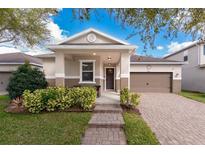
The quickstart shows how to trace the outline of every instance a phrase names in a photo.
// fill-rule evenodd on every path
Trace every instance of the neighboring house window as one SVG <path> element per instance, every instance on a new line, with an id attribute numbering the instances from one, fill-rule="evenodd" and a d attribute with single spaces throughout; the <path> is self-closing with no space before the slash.
<path id="1" fill-rule="evenodd" d="M 188 61 L 188 51 L 184 51 L 184 61 Z"/>
<path id="2" fill-rule="evenodd" d="M 188 55 L 184 56 L 184 61 L 188 61 L 188 56 L 186 56 Z"/>
<path id="3" fill-rule="evenodd" d="M 81 72 L 80 70 L 81 75 L 80 82 L 95 82 L 95 76 L 94 78 L 95 71 L 94 73 L 95 67 L 95 61 L 91 60 L 84 60 L 80 61 L 81 66 L 80 64 L 81 69 L 80 67 Z"/>

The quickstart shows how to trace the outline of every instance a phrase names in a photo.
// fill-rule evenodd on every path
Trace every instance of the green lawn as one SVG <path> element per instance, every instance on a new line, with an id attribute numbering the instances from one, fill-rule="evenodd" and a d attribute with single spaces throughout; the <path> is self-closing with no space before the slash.
<path id="1" fill-rule="evenodd" d="M 9 100 L 8 96 L 0 96 L 0 144 L 80 144 L 81 137 L 85 130 L 87 126 L 89 120 L 91 116 L 91 113 L 86 113 L 64 112 L 47 113 L 39 114 L 17 114 L 5 113 L 4 110 Z"/>
<path id="2" fill-rule="evenodd" d="M 125 114 L 124 112 L 125 128 L 125 132 L 128 142 L 128 144 L 135 145 L 152 145 L 159 144 L 159 143 L 157 139 L 148 126 L 140 116 L 134 113 L 132 113 L 126 112 Z"/>
<path id="3" fill-rule="evenodd" d="M 195 100 L 200 102 L 205 103 L 205 93 L 193 92 L 185 91 L 183 91 L 179 94 L 182 96 Z"/>

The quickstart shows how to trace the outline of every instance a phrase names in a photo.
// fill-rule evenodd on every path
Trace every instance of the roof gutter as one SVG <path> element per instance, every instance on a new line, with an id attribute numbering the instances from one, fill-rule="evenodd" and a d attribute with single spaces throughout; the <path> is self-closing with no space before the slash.
<path id="1" fill-rule="evenodd" d="M 136 46 L 130 45 L 50 45 L 46 47 L 50 49 L 53 51 L 55 50 L 53 49 L 71 49 L 73 50 L 77 49 L 75 50 L 82 49 L 82 50 L 89 49 L 136 49 Z"/>
<path id="2" fill-rule="evenodd" d="M 186 62 L 130 62 L 131 65 L 135 64 L 138 65 L 150 64 L 157 65 L 163 65 L 161 64 L 166 65 L 183 65 L 188 63 Z"/>
<path id="3" fill-rule="evenodd" d="M 20 62 L 0 62 L 0 65 L 21 65 L 26 63 Z M 34 63 L 28 63 L 34 66 L 43 67 L 43 65 Z"/>

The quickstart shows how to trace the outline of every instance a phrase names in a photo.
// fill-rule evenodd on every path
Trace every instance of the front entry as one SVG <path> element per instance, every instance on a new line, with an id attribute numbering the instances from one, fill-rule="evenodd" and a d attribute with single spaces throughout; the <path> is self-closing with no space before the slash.
<path id="1" fill-rule="evenodd" d="M 114 89 L 114 68 L 106 68 L 106 89 L 110 90 L 109 89 L 115 90 Z"/>

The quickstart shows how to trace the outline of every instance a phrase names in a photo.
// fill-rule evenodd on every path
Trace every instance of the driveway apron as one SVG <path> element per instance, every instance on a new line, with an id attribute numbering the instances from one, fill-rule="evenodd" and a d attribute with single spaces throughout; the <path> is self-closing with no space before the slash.
<path id="1" fill-rule="evenodd" d="M 158 139 L 161 144 L 205 144 L 205 104 L 189 99 L 183 97 L 175 94 L 167 93 L 141 93 L 141 102 L 139 106 L 140 111 L 144 119 L 148 124 L 156 135 Z"/>

